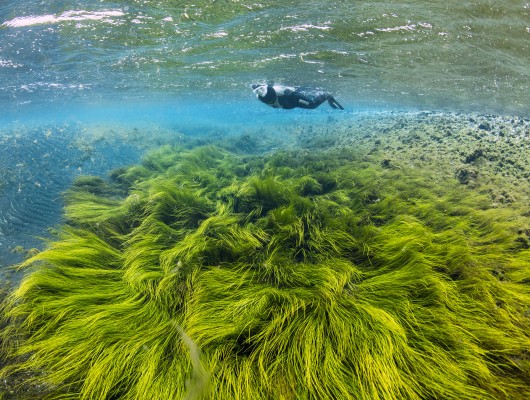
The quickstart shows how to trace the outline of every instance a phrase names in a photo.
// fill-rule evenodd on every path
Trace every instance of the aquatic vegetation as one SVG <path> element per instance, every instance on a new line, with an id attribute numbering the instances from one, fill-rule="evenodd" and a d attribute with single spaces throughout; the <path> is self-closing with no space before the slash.
<path id="1" fill-rule="evenodd" d="M 362 159 L 351 152 L 317 153 L 279 153 L 264 157 L 238 157 L 211 146 L 187 151 L 166 147 L 148 157 L 143 164 L 116 173 L 116 191 L 94 191 L 94 185 L 82 180 L 67 194 L 66 225 L 48 248 L 21 264 L 29 272 L 4 303 L 4 319 L 11 322 L 2 331 L 4 349 L 14 361 L 2 369 L 3 376 L 22 371 L 39 371 L 32 378 L 54 389 L 56 398 L 107 399 L 433 399 L 522 399 L 530 397 L 530 319 L 530 250 L 519 241 L 520 229 L 529 219 L 510 208 L 492 208 L 490 196 L 461 186 L 455 180 L 437 184 L 428 174 L 382 167 L 380 160 Z"/>

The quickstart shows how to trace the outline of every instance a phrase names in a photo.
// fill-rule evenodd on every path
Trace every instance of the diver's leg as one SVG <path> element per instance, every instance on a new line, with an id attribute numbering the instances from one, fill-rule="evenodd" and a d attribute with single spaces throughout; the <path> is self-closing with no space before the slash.
<path id="1" fill-rule="evenodd" d="M 316 108 L 326 101 L 328 97 L 327 94 L 323 93 L 310 99 L 309 104 L 304 107 L 305 108 L 313 109 Z"/>
<path id="2" fill-rule="evenodd" d="M 327 98 L 328 102 L 328 103 L 332 108 L 337 109 L 344 110 L 344 108 L 330 95 L 329 94 Z"/>

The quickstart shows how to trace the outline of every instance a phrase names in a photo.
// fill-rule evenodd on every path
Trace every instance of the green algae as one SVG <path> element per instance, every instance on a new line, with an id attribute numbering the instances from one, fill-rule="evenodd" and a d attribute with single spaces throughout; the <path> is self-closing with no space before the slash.
<path id="1" fill-rule="evenodd" d="M 115 187 L 94 179 L 79 180 L 67 194 L 66 225 L 48 248 L 21 264 L 28 275 L 3 303 L 4 321 L 12 321 L 2 330 L 3 350 L 13 361 L 1 371 L 3 376 L 37 370 L 32 379 L 54 389 L 56 398 L 107 399 L 183 398 L 250 399 L 519 399 L 529 398 L 530 349 L 530 250 L 520 242 L 520 229 L 529 219 L 513 208 L 493 208 L 491 198 L 478 190 L 464 189 L 455 180 L 437 184 L 427 173 L 386 167 L 378 159 L 364 159 L 348 151 L 329 153 L 278 153 L 264 157 L 238 157 L 212 146 L 187 151 L 167 146 L 148 156 L 142 164 L 115 173 Z"/>

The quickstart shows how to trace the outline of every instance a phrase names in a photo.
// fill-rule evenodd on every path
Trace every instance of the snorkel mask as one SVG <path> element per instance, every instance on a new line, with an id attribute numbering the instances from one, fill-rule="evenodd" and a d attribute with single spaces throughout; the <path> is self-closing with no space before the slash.
<path id="1" fill-rule="evenodd" d="M 253 83 L 252 88 L 257 97 L 265 97 L 267 94 L 268 88 L 266 84 L 260 84 L 262 85 L 254 84 Z"/>

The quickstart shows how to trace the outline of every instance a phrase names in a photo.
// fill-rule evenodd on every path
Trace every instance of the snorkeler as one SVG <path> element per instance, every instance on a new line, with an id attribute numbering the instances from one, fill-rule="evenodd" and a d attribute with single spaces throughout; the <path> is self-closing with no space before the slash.
<path id="1" fill-rule="evenodd" d="M 258 99 L 262 102 L 274 108 L 292 109 L 297 107 L 307 109 L 314 109 L 327 100 L 329 105 L 335 109 L 345 110 L 329 93 L 320 89 L 316 89 L 301 87 L 290 87 L 281 85 L 261 84 L 253 84 L 252 88 Z"/>

